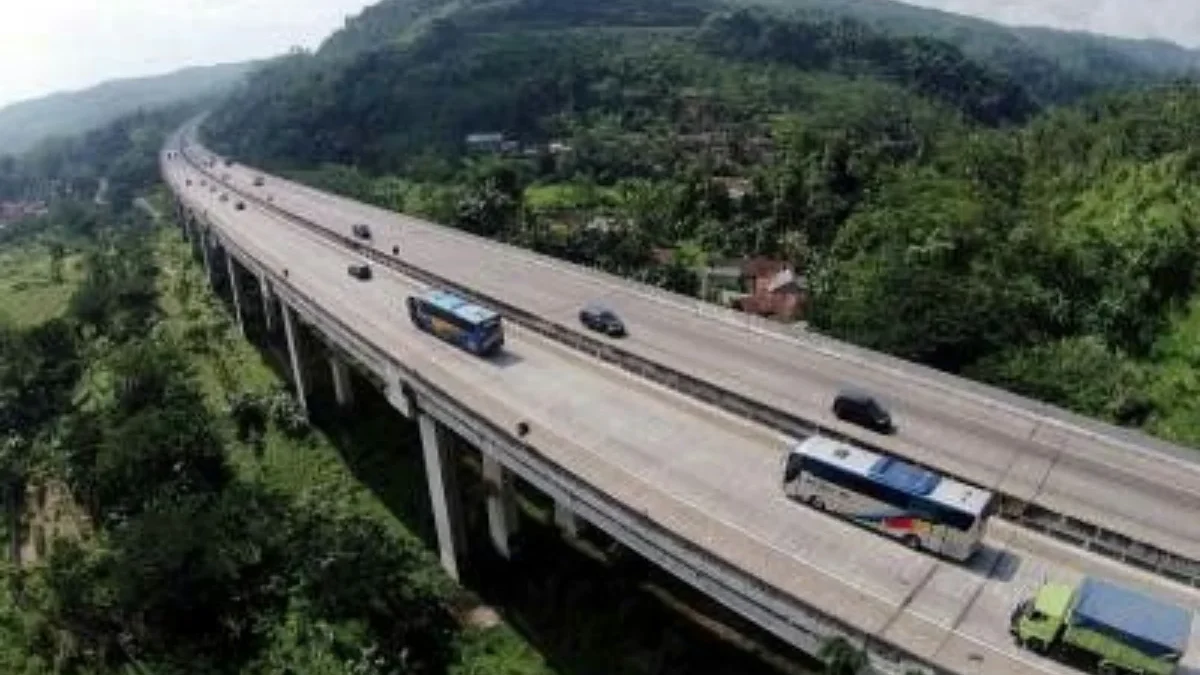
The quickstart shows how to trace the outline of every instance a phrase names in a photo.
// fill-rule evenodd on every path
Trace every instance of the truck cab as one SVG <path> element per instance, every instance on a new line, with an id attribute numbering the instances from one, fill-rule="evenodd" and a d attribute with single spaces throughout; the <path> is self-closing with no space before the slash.
<path id="1" fill-rule="evenodd" d="M 1019 644 L 1036 652 L 1048 653 L 1058 641 L 1064 628 L 1073 598 L 1074 588 L 1061 584 L 1047 584 L 1042 587 L 1034 598 L 1023 601 L 1014 611 L 1010 620 L 1010 630 Z"/>

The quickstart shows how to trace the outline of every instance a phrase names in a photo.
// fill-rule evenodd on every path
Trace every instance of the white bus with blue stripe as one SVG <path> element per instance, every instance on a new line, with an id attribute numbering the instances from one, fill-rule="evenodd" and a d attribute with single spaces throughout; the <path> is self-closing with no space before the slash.
<path id="1" fill-rule="evenodd" d="M 966 561 L 979 550 L 988 519 L 994 511 L 995 498 L 993 493 L 889 456 L 821 436 L 813 436 L 792 446 L 786 455 L 783 486 L 787 496 L 823 511 L 838 515 L 897 539 L 909 546 L 960 561 Z"/>
<path id="2" fill-rule="evenodd" d="M 504 344 L 504 333 L 500 315 L 453 293 L 436 289 L 407 298 L 407 307 L 414 325 L 423 330 L 476 355 L 487 356 L 497 352 Z"/>

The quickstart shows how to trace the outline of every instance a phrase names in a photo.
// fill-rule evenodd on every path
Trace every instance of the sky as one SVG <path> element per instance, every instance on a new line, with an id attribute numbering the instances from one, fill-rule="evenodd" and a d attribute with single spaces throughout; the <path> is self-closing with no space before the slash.
<path id="1" fill-rule="evenodd" d="M 0 0 L 0 107 L 13 102 L 63 90 L 80 89 L 111 79 L 164 73 L 184 67 L 267 57 L 286 52 L 291 46 L 315 47 L 323 38 L 342 25 L 346 16 L 356 14 L 372 0 Z"/>
<path id="2" fill-rule="evenodd" d="M 283 53 L 293 46 L 313 47 L 343 23 L 345 16 L 359 12 L 371 0 L 0 0 L 0 106 L 53 92 L 83 88 L 110 79 L 158 74 L 184 67 L 267 57 Z M 979 16 L 1007 23 L 1041 25 L 1136 37 L 1159 37 L 1200 48 L 1200 0 L 904 0 L 912 4 Z"/>
<path id="3" fill-rule="evenodd" d="M 1006 24 L 1044 26 L 1136 38 L 1162 38 L 1190 47 L 1200 47 L 1200 1 L 1196 0 L 902 0 L 909 4 L 982 17 Z"/>

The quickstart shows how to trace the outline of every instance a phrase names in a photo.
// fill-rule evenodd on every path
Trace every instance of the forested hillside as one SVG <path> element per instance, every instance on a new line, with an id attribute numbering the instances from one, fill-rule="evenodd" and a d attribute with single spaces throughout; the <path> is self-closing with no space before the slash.
<path id="1" fill-rule="evenodd" d="M 254 67 L 255 63 L 237 63 L 186 69 L 158 76 L 110 81 L 81 91 L 60 93 L 12 104 L 0 110 L 0 156 L 21 154 L 47 138 L 72 136 L 100 127 L 137 110 L 149 110 L 190 100 L 223 94 Z"/>
<path id="2" fill-rule="evenodd" d="M 202 110 L 197 103 L 185 103 L 129 114 L 82 135 L 46 140 L 19 157 L 0 156 L 0 200 L 23 200 L 90 199 L 97 194 L 101 179 L 107 182 L 106 199 L 120 208 L 128 207 L 136 189 L 148 187 L 158 179 L 157 152 L 165 141 L 166 136 L 190 116 Z"/>
<path id="3" fill-rule="evenodd" d="M 804 272 L 812 295 L 809 319 L 814 329 L 1186 442 L 1200 443 L 1200 401 L 1194 378 L 1200 233 L 1196 181 L 1200 91 L 1187 80 L 1169 78 L 1192 64 L 1192 52 L 1168 45 L 1030 29 L 1012 30 L 969 19 L 864 0 L 845 5 L 839 17 L 818 0 L 749 9 L 705 2 L 573 3 L 555 0 L 391 1 L 370 8 L 312 54 L 294 54 L 269 64 L 211 117 L 206 134 L 220 149 L 354 196 L 692 293 L 707 261 L 762 253 L 791 261 Z M 516 146 L 506 155 L 470 153 L 463 139 L 478 132 L 503 132 Z M 674 253 L 666 264 L 656 249 Z"/>

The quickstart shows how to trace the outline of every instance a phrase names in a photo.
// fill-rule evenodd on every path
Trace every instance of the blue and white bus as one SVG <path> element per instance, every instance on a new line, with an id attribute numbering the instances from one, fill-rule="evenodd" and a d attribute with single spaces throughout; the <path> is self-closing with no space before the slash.
<path id="1" fill-rule="evenodd" d="M 413 323 L 420 329 L 476 355 L 487 356 L 499 350 L 504 342 L 503 326 L 500 315 L 493 311 L 475 304 L 453 293 L 435 289 L 407 299 L 408 310 Z"/>
<path id="2" fill-rule="evenodd" d="M 820 436 L 814 436 L 792 446 L 786 455 L 783 486 L 788 496 L 818 509 L 844 517 L 900 540 L 914 549 L 922 549 L 960 561 L 968 560 L 980 547 L 988 519 L 996 509 L 993 492 L 960 482 L 895 458 Z"/>

